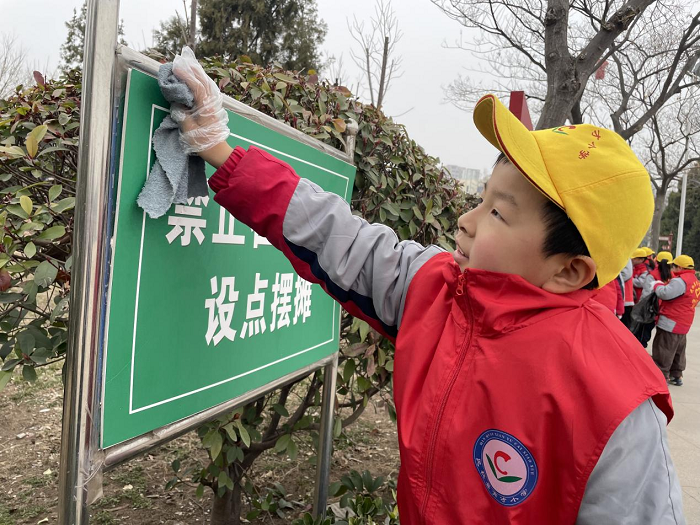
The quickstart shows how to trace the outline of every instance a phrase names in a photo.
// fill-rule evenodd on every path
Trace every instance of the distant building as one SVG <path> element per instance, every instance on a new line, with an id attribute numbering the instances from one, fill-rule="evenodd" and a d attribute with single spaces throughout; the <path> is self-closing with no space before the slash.
<path id="1" fill-rule="evenodd" d="M 483 170 L 453 165 L 444 165 L 445 168 L 453 178 L 459 181 L 465 192 L 472 194 L 478 194 L 483 191 L 484 183 L 483 181 L 489 176 L 482 171 Z"/>
<path id="2" fill-rule="evenodd" d="M 482 174 L 481 170 L 472 168 L 467 168 L 455 165 L 446 165 L 445 168 L 449 171 L 453 178 L 460 180 L 476 180 L 480 179 Z"/>
<path id="3" fill-rule="evenodd" d="M 463 180 L 463 175 L 466 168 L 460 166 L 454 165 L 445 165 L 444 167 L 448 172 L 452 178 L 459 180 Z"/>

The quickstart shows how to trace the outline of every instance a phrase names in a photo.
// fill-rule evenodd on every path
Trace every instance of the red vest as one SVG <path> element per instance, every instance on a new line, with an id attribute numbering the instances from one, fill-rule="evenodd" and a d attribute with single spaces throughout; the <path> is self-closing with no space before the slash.
<path id="1" fill-rule="evenodd" d="M 610 312 L 591 298 L 592 292 L 583 290 L 564 295 L 551 294 L 530 284 L 518 276 L 469 269 L 462 274 L 449 252 L 432 257 L 416 274 L 408 290 L 402 322 L 396 342 L 394 386 L 402 464 L 399 477 L 398 502 L 402 525 L 430 524 L 441 525 L 566 525 L 575 523 L 588 478 L 612 432 L 631 411 L 650 396 L 671 419 L 671 400 L 662 374 L 631 333 Z M 625 372 L 611 381 L 609 374 L 624 363 Z"/>
<path id="2" fill-rule="evenodd" d="M 689 331 L 694 319 L 696 306 L 700 300 L 700 283 L 696 277 L 693 269 L 677 271 L 675 278 L 680 278 L 686 283 L 686 291 L 682 296 L 668 301 L 661 301 L 659 314 L 664 316 L 676 322 L 673 333 L 682 334 L 687 334 Z"/>
<path id="3" fill-rule="evenodd" d="M 631 276 L 627 281 L 624 282 L 624 302 L 625 306 L 630 306 L 635 305 L 634 298 L 633 280 Z"/>
<path id="4" fill-rule="evenodd" d="M 649 271 L 650 275 L 652 275 L 655 281 L 662 281 L 659 268 L 658 267 L 654 269 Z"/>

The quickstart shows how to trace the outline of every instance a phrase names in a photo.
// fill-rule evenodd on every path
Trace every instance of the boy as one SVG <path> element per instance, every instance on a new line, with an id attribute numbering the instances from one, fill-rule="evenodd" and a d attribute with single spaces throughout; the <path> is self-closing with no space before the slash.
<path id="1" fill-rule="evenodd" d="M 696 307 L 700 298 L 700 283 L 695 274 L 693 258 L 686 255 L 680 255 L 673 260 L 672 267 L 673 278 L 667 283 L 657 280 L 653 285 L 653 289 L 661 300 L 657 330 L 652 347 L 652 357 L 664 375 L 669 384 L 679 386 L 683 385 L 682 375 L 686 365 L 685 351 L 686 347 L 686 336 L 693 322 Z"/>
<path id="2" fill-rule="evenodd" d="M 186 52 L 174 62 L 174 73 L 188 84 L 196 97 L 193 111 L 173 109 L 185 146 L 219 169 L 209 181 L 217 201 L 283 251 L 303 278 L 318 283 L 347 309 L 396 341 L 394 387 L 401 458 L 398 501 L 402 524 L 520 524 L 683 523 L 679 485 L 668 451 L 665 424 L 673 415 L 668 390 L 658 369 L 614 315 L 592 299 L 593 289 L 617 276 L 649 225 L 653 204 L 647 173 L 620 136 L 586 124 L 530 133 L 493 95 L 482 98 L 475 110 L 474 120 L 482 134 L 505 155 L 496 165 L 480 205 L 458 218 L 455 253 L 398 239 L 388 227 L 370 224 L 353 215 L 344 200 L 297 176 L 287 164 L 256 148 L 232 150 L 226 143 L 208 139 L 226 126 L 217 121 L 218 89 Z M 623 362 L 627 374 L 607 376 Z M 616 225 L 619 214 L 628 217 L 624 229 Z"/>

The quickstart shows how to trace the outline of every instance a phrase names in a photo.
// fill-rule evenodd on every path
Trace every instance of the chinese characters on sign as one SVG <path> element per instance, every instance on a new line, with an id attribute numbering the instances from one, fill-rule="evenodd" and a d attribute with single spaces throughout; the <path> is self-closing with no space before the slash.
<path id="1" fill-rule="evenodd" d="M 255 279 L 254 292 L 248 295 L 245 318 L 240 331 L 231 328 L 236 303 L 239 297 L 239 292 L 235 290 L 235 277 L 223 277 L 219 288 L 218 277 L 212 277 L 210 281 L 212 297 L 205 300 L 205 306 L 208 311 L 208 326 L 205 337 L 207 344 L 216 346 L 225 338 L 233 342 L 238 334 L 242 340 L 263 333 L 269 328 L 265 316 L 266 290 L 270 281 L 261 278 L 256 272 Z M 292 273 L 276 273 L 274 283 L 271 288 L 273 299 L 269 310 L 271 314 L 269 326 L 270 333 L 297 323 L 300 319 L 303 324 L 311 314 L 311 283 Z"/>
<path id="2" fill-rule="evenodd" d="M 202 208 L 207 206 L 209 199 L 208 197 L 197 197 L 187 199 L 187 205 L 175 205 L 175 212 L 176 216 L 168 216 L 168 224 L 173 227 L 165 237 L 171 245 L 174 240 L 181 236 L 180 241 L 182 246 L 186 246 L 190 244 L 192 235 L 194 235 L 200 246 L 205 239 L 202 229 L 206 227 L 206 220 L 201 218 L 202 214 Z"/>
<path id="3" fill-rule="evenodd" d="M 231 328 L 236 301 L 238 300 L 239 292 L 235 290 L 235 277 L 223 277 L 221 280 L 221 290 L 217 298 L 210 298 L 205 300 L 205 306 L 208 311 L 208 328 L 205 336 L 208 346 L 213 341 L 215 346 L 219 344 L 224 337 L 232 341 L 235 339 L 237 331 Z M 210 281 L 212 295 L 216 295 L 218 288 L 218 281 L 216 277 L 212 277 Z"/>
<path id="4" fill-rule="evenodd" d="M 271 308 L 272 312 L 271 331 L 290 325 L 289 314 L 291 310 L 291 296 L 293 285 L 293 279 L 294 275 L 291 273 L 276 274 L 275 283 L 272 288 L 273 296 L 273 300 Z"/>
<path id="5" fill-rule="evenodd" d="M 179 237 L 182 246 L 190 245 L 193 234 L 199 245 L 204 242 L 205 236 L 203 231 L 207 226 L 207 220 L 202 218 L 203 208 L 208 207 L 209 197 L 197 197 L 187 199 L 187 205 L 175 205 L 175 216 L 168 216 L 168 225 L 174 226 L 165 237 L 170 245 Z M 213 244 L 245 245 L 245 236 L 234 232 L 236 222 L 234 217 L 223 208 L 219 209 L 219 218 L 218 231 L 210 237 Z M 254 232 L 253 246 L 256 248 L 271 244 L 267 239 Z"/>
<path id="6" fill-rule="evenodd" d="M 245 318 L 242 324 L 233 326 L 234 311 L 239 297 L 239 292 L 236 288 L 236 276 L 219 277 L 210 278 L 210 289 L 211 297 L 205 300 L 205 307 L 208 312 L 208 324 L 205 336 L 207 344 L 216 346 L 224 339 L 231 340 L 249 338 L 267 331 L 273 332 L 296 324 L 300 321 L 304 324 L 311 314 L 311 283 L 291 273 L 276 273 L 271 286 L 270 280 L 261 278 L 261 273 L 255 273 L 254 292 L 247 296 Z M 187 205 L 176 205 L 174 215 L 168 217 L 168 225 L 173 227 L 165 236 L 170 245 L 179 238 L 181 246 L 190 246 L 193 236 L 201 246 L 206 238 L 207 220 L 202 217 L 204 208 L 209 205 L 209 197 L 188 198 Z M 216 244 L 245 245 L 245 235 L 236 232 L 236 222 L 234 217 L 223 208 L 219 209 L 218 231 L 211 234 L 211 243 Z M 254 232 L 253 247 L 270 246 L 270 241 Z M 266 318 L 266 291 L 270 291 L 269 322 Z"/>

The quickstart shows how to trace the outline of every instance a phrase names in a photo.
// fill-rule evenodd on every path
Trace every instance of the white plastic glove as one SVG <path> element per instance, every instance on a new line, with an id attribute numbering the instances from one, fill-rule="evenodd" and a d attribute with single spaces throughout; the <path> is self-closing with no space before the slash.
<path id="1" fill-rule="evenodd" d="M 214 81 L 208 77 L 190 48 L 186 46 L 182 49 L 181 55 L 176 55 L 173 62 L 173 72 L 177 78 L 185 82 L 193 94 L 194 102 L 192 109 L 176 103 L 171 106 L 171 118 L 180 125 L 180 140 L 187 154 L 202 152 L 226 140 L 230 133 L 227 125 L 229 117 L 223 107 L 223 96 Z"/>

